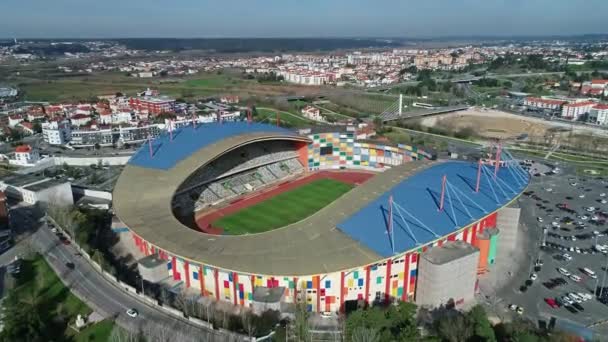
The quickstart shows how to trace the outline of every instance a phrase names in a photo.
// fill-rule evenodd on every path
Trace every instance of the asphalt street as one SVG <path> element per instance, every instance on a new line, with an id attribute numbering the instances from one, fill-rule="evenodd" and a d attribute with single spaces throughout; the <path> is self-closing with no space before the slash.
<path id="1" fill-rule="evenodd" d="M 23 240 L 0 256 L 0 265 L 4 266 L 11 262 L 17 255 L 21 255 L 29 249 L 34 249 L 40 252 L 71 291 L 104 317 L 115 317 L 117 323 L 128 330 L 134 332 L 142 332 L 146 335 L 157 336 L 149 340 L 155 341 L 160 340 L 183 341 L 223 341 L 234 340 L 223 335 L 218 331 L 204 329 L 189 322 L 175 317 L 146 304 L 126 293 L 101 275 L 84 257 L 78 256 L 74 246 L 61 243 L 57 237 L 47 226 L 43 225 L 27 238 Z M 18 214 L 10 218 L 19 225 L 36 224 L 28 215 L 23 216 Z M 135 318 L 130 317 L 125 313 L 129 308 L 134 308 L 139 312 L 139 316 Z M 65 264 L 72 263 L 76 266 L 72 269 Z M 166 337 L 159 340 L 159 335 Z"/>

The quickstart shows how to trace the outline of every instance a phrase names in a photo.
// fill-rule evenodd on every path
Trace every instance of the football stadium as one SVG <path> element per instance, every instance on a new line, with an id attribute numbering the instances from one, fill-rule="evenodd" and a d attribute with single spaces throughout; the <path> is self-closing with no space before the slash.
<path id="1" fill-rule="evenodd" d="M 445 288 L 475 288 L 477 279 L 495 260 L 503 236 L 518 223 L 511 213 L 503 214 L 528 185 L 529 176 L 506 151 L 494 160 L 474 162 L 434 160 L 433 155 L 415 147 L 404 145 L 391 146 L 357 140 L 355 131 L 349 128 L 339 132 L 302 133 L 266 124 L 246 122 L 226 122 L 182 127 L 163 135 L 144 145 L 131 159 L 118 180 L 114 192 L 114 211 L 129 230 L 134 243 L 145 257 L 161 261 L 156 263 L 140 261 L 140 271 L 145 279 L 154 283 L 168 277 L 190 291 L 218 300 L 249 307 L 262 303 L 267 307 L 279 308 L 297 301 L 305 301 L 309 311 L 338 312 L 365 303 L 399 300 L 430 304 L 445 301 L 447 295 L 457 303 L 468 300 L 469 291 L 461 294 L 445 293 Z"/>

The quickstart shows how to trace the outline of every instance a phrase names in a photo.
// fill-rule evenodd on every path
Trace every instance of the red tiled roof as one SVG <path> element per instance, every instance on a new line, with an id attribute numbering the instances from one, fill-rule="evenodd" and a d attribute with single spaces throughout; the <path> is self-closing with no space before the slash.
<path id="1" fill-rule="evenodd" d="M 600 110 L 608 110 L 608 104 L 597 104 L 597 105 L 592 108 L 594 108 Z"/>
<path id="2" fill-rule="evenodd" d="M 75 120 L 89 118 L 91 117 L 89 115 L 81 114 L 77 114 L 70 117 L 73 119 L 77 119 Z"/>
<path id="3" fill-rule="evenodd" d="M 583 102 L 573 103 L 569 103 L 563 106 L 574 107 L 580 107 L 589 106 L 595 104 L 595 102 L 587 101 Z"/>
<path id="4" fill-rule="evenodd" d="M 33 128 L 33 124 L 29 122 L 21 122 L 20 125 L 31 130 Z"/>
<path id="5" fill-rule="evenodd" d="M 16 147 L 15 152 L 22 153 L 27 153 L 31 151 L 32 150 L 31 146 L 27 145 L 21 145 Z"/>
<path id="6" fill-rule="evenodd" d="M 604 85 L 608 84 L 608 80 L 600 79 L 594 79 L 590 82 L 593 84 L 606 84 Z"/>
<path id="7" fill-rule="evenodd" d="M 532 102 L 536 102 L 548 104 L 553 104 L 560 105 L 565 103 L 568 101 L 559 100 L 547 99 L 530 97 L 526 99 L 528 100 L 526 101 Z"/>

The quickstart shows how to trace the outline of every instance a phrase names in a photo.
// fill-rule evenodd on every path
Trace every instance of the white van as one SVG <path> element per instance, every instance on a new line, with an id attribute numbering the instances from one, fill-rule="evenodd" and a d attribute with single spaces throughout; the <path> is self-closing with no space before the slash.
<path id="1" fill-rule="evenodd" d="M 594 279 L 597 279 L 597 277 L 596 273 L 591 270 L 587 268 L 583 268 L 583 272 L 586 274 L 590 277 Z"/>

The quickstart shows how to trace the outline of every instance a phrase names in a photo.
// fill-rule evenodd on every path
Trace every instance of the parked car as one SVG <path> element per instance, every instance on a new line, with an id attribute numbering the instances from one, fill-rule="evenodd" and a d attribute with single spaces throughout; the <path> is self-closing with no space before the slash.
<path id="1" fill-rule="evenodd" d="M 556 299 L 550 298 L 544 298 L 545 302 L 552 308 L 558 308 L 559 306 L 555 300 Z"/>
<path id="2" fill-rule="evenodd" d="M 126 311 L 126 314 L 131 317 L 134 318 L 138 316 L 138 311 L 136 309 L 132 308 Z"/>

